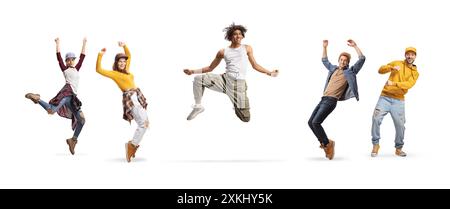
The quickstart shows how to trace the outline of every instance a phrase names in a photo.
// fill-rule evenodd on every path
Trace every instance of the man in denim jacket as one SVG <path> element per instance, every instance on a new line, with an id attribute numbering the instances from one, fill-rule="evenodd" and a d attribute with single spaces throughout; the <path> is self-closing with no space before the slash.
<path id="1" fill-rule="evenodd" d="M 347 44 L 355 49 L 358 55 L 359 59 L 353 66 L 349 67 L 349 63 L 351 58 L 350 54 L 346 52 L 341 53 L 339 57 L 339 66 L 331 64 L 328 59 L 327 52 L 328 40 L 323 40 L 323 51 L 322 62 L 329 72 L 327 78 L 323 95 L 321 100 L 314 110 L 308 122 L 310 127 L 320 143 L 320 148 L 324 149 L 326 156 L 329 160 L 332 160 L 334 156 L 334 152 L 335 142 L 328 138 L 321 124 L 326 118 L 335 108 L 337 104 L 337 101 L 343 101 L 354 97 L 359 100 L 358 90 L 356 76 L 362 67 L 365 61 L 365 57 L 357 45 L 356 42 L 350 39 Z"/>

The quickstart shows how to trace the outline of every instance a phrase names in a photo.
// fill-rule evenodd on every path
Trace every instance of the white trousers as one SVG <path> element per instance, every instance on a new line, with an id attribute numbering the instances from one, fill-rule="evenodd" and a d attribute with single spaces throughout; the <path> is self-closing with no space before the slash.
<path id="1" fill-rule="evenodd" d="M 137 125 L 132 141 L 133 145 L 139 145 L 149 125 L 148 117 L 146 111 L 139 102 L 137 96 L 137 94 L 133 94 L 131 97 L 134 106 L 133 107 L 131 111 L 132 114 Z"/>

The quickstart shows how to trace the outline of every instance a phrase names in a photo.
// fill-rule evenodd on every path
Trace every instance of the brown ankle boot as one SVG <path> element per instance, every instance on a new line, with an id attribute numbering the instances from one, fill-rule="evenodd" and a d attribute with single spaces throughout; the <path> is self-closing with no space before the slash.
<path id="1" fill-rule="evenodd" d="M 135 154 L 137 151 L 137 150 L 140 146 L 141 145 L 137 145 L 136 148 L 135 152 L 133 153 L 132 158 L 135 158 Z"/>
<path id="2" fill-rule="evenodd" d="M 378 153 L 380 146 L 379 144 L 375 144 L 374 146 L 373 144 L 373 148 L 371 153 L 371 157 L 375 157 L 379 154 Z"/>
<path id="3" fill-rule="evenodd" d="M 334 151 L 335 146 L 335 142 L 333 140 L 329 140 L 329 143 L 326 145 L 324 149 L 325 149 L 326 157 L 330 160 L 332 160 L 334 158 L 335 150 Z"/>
<path id="4" fill-rule="evenodd" d="M 406 157 L 407 155 L 404 151 L 403 152 L 401 148 L 396 148 L 395 154 L 398 156 L 402 157 Z"/>
<path id="5" fill-rule="evenodd" d="M 25 96 L 25 98 L 30 99 L 32 101 L 36 104 L 37 104 L 40 99 L 40 95 L 38 94 L 31 93 L 27 93 Z"/>
<path id="6" fill-rule="evenodd" d="M 68 139 L 66 141 L 67 145 L 68 143 L 70 153 L 73 155 L 75 154 L 75 147 L 77 143 L 77 140 L 72 138 Z"/>
<path id="7" fill-rule="evenodd" d="M 127 162 L 130 162 L 132 157 L 134 158 L 136 152 L 138 147 L 140 146 L 136 146 L 131 143 L 131 141 L 129 141 L 129 142 L 125 144 L 126 150 L 126 158 Z"/>

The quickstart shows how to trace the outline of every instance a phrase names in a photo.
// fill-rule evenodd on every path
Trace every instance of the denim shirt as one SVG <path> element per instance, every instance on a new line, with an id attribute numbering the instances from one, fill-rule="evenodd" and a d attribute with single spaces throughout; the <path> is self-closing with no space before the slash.
<path id="1" fill-rule="evenodd" d="M 337 100 L 342 101 L 355 97 L 358 102 L 359 98 L 357 82 L 356 76 L 361 69 L 365 61 L 366 58 L 363 54 L 354 65 L 349 68 L 347 67 L 343 70 L 344 74 L 345 77 L 348 83 L 348 87 L 346 89 L 344 94 Z M 332 75 L 338 67 L 337 65 L 334 65 L 330 63 L 327 57 L 321 59 L 324 65 L 328 70 L 329 71 L 326 82 L 324 90 L 324 92 L 328 85 L 328 83 Z"/>

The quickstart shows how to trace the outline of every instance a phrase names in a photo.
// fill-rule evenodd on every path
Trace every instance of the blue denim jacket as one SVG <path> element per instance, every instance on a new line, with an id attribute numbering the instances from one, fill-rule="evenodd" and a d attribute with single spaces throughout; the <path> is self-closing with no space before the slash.
<path id="1" fill-rule="evenodd" d="M 356 76 L 361 69 L 365 61 L 366 58 L 363 54 L 354 65 L 349 68 L 348 67 L 344 69 L 344 75 L 348 83 L 348 87 L 346 89 L 345 93 L 339 99 L 339 101 L 341 101 L 349 99 L 353 97 L 355 97 L 358 102 L 359 98 L 357 82 Z M 337 65 L 332 65 L 329 61 L 327 57 L 321 59 L 324 65 L 329 71 L 326 82 L 324 90 L 324 92 L 328 85 L 328 83 L 332 75 L 338 67 Z"/>

